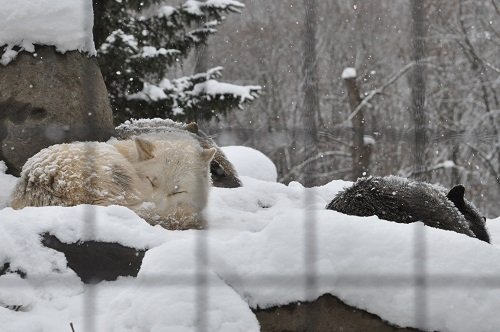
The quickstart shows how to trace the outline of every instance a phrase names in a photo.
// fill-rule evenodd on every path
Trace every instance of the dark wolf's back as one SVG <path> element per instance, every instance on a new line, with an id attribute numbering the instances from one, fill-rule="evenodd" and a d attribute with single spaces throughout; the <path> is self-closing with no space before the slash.
<path id="1" fill-rule="evenodd" d="M 350 187 L 341 192 L 327 205 L 327 209 L 335 210 L 345 214 L 361 216 L 370 216 L 375 215 L 382 219 L 402 223 L 409 223 L 421 221 L 426 225 L 433 227 L 457 232 L 489 242 L 489 238 L 483 220 L 474 206 L 463 198 L 464 191 L 463 186 L 456 186 L 447 195 L 445 189 L 427 183 L 414 181 L 394 176 L 387 177 L 375 177 L 361 178 Z"/>

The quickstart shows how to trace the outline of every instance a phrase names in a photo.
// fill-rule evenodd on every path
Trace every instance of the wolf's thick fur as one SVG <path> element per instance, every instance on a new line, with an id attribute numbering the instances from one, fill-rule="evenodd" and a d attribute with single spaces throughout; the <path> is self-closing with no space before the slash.
<path id="1" fill-rule="evenodd" d="M 206 149 L 211 148 L 215 148 L 216 152 L 210 166 L 211 176 L 213 185 L 217 187 L 232 188 L 243 186 L 239 180 L 237 172 L 234 167 L 223 152 L 211 138 L 198 128 L 197 124 L 193 122 L 188 124 L 180 122 L 176 122 L 169 119 L 132 119 L 115 128 L 115 136 L 119 139 L 129 139 L 135 135 L 154 134 L 159 135 L 166 140 L 174 139 L 177 137 L 190 137 L 195 139 L 199 142 L 200 146 Z"/>
<path id="2" fill-rule="evenodd" d="M 115 204 L 130 207 L 151 224 L 160 224 L 166 228 L 173 229 L 199 228 L 203 226 L 199 214 L 206 204 L 209 190 L 209 165 L 216 149 L 202 149 L 196 141 L 179 139 L 174 141 L 156 140 L 154 136 L 141 136 L 133 140 L 113 141 L 108 143 L 90 142 L 82 142 L 54 145 L 41 151 L 26 162 L 13 194 L 11 205 L 15 210 L 27 206 L 45 206 L 49 205 L 72 206 L 80 204 L 110 205 Z"/>
<path id="3" fill-rule="evenodd" d="M 403 223 L 421 221 L 426 225 L 433 227 L 457 232 L 489 242 L 489 237 L 482 218 L 475 207 L 471 203 L 464 199 L 464 187 L 460 185 L 456 186 L 447 194 L 445 189 L 428 183 L 411 181 L 400 177 L 391 176 L 387 177 L 375 177 L 361 178 L 352 186 L 338 193 L 334 199 L 327 205 L 327 209 L 335 210 L 349 215 L 366 216 L 376 215 L 381 219 Z"/>

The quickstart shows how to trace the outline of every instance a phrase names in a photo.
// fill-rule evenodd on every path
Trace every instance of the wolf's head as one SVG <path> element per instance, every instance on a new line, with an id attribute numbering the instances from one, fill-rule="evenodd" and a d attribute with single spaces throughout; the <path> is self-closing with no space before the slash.
<path id="1" fill-rule="evenodd" d="M 457 185 L 451 189 L 447 195 L 447 197 L 455 206 L 465 218 L 468 222 L 471 230 L 477 238 L 481 240 L 489 243 L 490 241 L 488 233 L 485 227 L 485 218 L 481 216 L 476 208 L 469 202 L 464 199 L 465 189 L 463 185 Z"/>
<path id="2" fill-rule="evenodd" d="M 155 204 L 158 214 L 164 216 L 173 214 L 180 215 L 179 209 L 186 214 L 195 214 L 199 212 L 205 207 L 210 183 L 209 170 L 210 163 L 216 151 L 214 148 L 204 149 L 189 140 L 179 140 L 167 141 L 138 137 L 135 140 L 138 158 L 135 166 L 139 175 L 150 187 L 150 194 L 146 199 Z"/>

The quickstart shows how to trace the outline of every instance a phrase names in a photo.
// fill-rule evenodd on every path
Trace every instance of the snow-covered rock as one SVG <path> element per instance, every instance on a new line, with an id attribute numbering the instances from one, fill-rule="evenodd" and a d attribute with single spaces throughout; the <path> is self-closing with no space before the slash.
<path id="1" fill-rule="evenodd" d="M 34 44 L 52 46 L 62 53 L 75 50 L 92 55 L 96 53 L 92 35 L 93 17 L 92 0 L 16 0 L 14 1 L 2 1 L 0 13 L 0 48 L 4 48 L 1 53 L 0 64 L 6 65 L 16 57 L 19 51 L 35 52 Z"/>
<path id="2" fill-rule="evenodd" d="M 43 148 L 55 143 L 66 142 L 77 140 L 103 140 L 109 138 L 113 127 L 112 114 L 107 91 L 99 68 L 95 60 L 88 57 L 96 54 L 93 39 L 93 12 L 91 0 L 9 0 L 0 2 L 0 104 L 4 105 L 0 111 L 0 118 L 8 121 L 0 121 L 0 144 L 2 148 L 0 159 L 6 160 L 12 174 L 18 175 L 22 166 L 27 159 Z"/>

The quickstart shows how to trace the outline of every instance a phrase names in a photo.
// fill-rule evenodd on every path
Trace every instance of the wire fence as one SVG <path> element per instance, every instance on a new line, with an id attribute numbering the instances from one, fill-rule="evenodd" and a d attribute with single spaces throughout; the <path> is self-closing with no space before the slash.
<path id="1" fill-rule="evenodd" d="M 317 258 L 317 218 L 315 209 L 305 208 L 303 218 L 307 220 L 307 226 L 303 231 L 304 236 L 303 263 L 307 272 L 303 275 L 269 274 L 257 273 L 250 278 L 246 277 L 246 283 L 264 288 L 281 288 L 283 277 L 288 280 L 287 288 L 291 284 L 298 288 L 304 288 L 307 299 L 315 296 L 319 284 L 330 278 L 335 279 L 335 286 L 363 288 L 368 287 L 375 287 L 391 289 L 400 288 L 415 288 L 414 304 L 415 310 L 415 326 L 425 326 L 428 315 L 428 294 L 436 287 L 444 288 L 455 287 L 471 287 L 471 285 L 494 289 L 500 288 L 500 279 L 495 276 L 462 276 L 447 274 L 429 276 L 427 272 L 427 261 L 428 255 L 425 228 L 421 227 L 415 228 L 413 244 L 414 262 L 413 275 L 382 275 L 378 274 L 348 275 L 319 275 L 316 264 Z M 193 273 L 186 274 L 173 271 L 167 274 L 141 275 L 141 286 L 154 288 L 167 287 L 192 286 L 194 277 L 196 292 L 196 331 L 207 331 L 209 316 L 209 288 L 214 286 L 209 283 L 208 262 L 212 259 L 206 233 L 200 230 L 196 236 L 197 244 L 195 250 L 197 271 Z M 85 324 L 81 330 L 75 327 L 75 332 L 96 332 L 96 301 L 98 286 L 86 284 L 82 307 Z M 85 98 L 88 102 L 86 106 L 89 113 L 95 112 L 96 98 L 95 77 L 87 74 L 92 71 L 83 66 L 82 74 Z M 86 208 L 84 233 L 86 238 L 92 238 L 95 233 L 96 214 L 92 206 Z M 428 140 L 415 137 L 416 147 L 415 166 L 417 173 L 422 167 L 424 162 L 421 154 Z M 319 317 L 316 312 L 308 311 L 306 317 L 310 331 L 316 331 Z M 416 36 L 416 61 L 424 56 L 420 37 Z M 390 129 L 388 135 L 395 138 L 403 135 L 411 142 L 411 138 L 407 132 Z M 422 100 L 419 99 L 416 120 L 424 124 L 419 117 L 425 116 Z M 305 197 L 304 207 L 313 206 L 315 196 L 309 192 Z M 304 145 L 308 147 L 311 143 L 307 128 L 304 128 Z M 92 131 L 98 130 L 90 117 L 85 126 Z M 422 91 L 417 91 L 417 99 L 425 95 L 425 85 L 421 85 Z M 61 280 L 60 276 L 55 277 L 48 275 L 40 278 L 46 281 L 52 279 Z M 123 285 L 109 283 L 108 287 L 122 287 Z M 225 277 L 236 279 L 237 275 L 226 274 Z M 421 33 L 422 26 L 418 26 L 414 33 Z M 417 68 L 416 72 L 421 74 L 423 69 Z M 88 156 L 92 155 L 92 151 L 88 151 Z"/>

